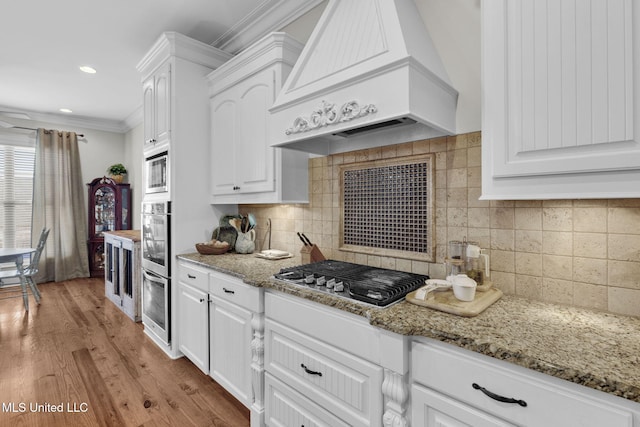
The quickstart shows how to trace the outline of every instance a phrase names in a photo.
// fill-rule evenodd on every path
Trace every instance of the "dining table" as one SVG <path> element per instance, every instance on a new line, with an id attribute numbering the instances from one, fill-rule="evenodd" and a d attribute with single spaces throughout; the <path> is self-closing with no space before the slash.
<path id="1" fill-rule="evenodd" d="M 0 248 L 0 263 L 7 263 L 14 262 L 17 270 L 23 295 L 23 299 L 27 299 L 27 284 L 23 268 L 24 256 L 32 253 L 36 251 L 37 248 L 23 247 L 21 248 Z M 28 307 L 28 302 L 25 300 L 25 307 Z"/>

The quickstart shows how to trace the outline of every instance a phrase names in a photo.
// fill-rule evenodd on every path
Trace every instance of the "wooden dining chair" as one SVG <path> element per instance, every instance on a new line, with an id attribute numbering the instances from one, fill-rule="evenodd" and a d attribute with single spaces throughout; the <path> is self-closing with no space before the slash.
<path id="1" fill-rule="evenodd" d="M 29 311 L 28 291 L 27 288 L 31 289 L 31 291 L 37 304 L 40 304 L 41 295 L 34 279 L 34 277 L 38 272 L 38 267 L 41 255 L 44 249 L 49 233 L 49 229 L 44 228 L 41 233 L 39 239 L 36 249 L 31 256 L 30 263 L 23 268 L 21 273 L 17 268 L 1 271 L 0 272 L 0 286 L 2 286 L 3 281 L 9 279 L 20 279 L 20 283 L 25 310 Z M 18 297 L 19 295 L 14 296 Z"/>

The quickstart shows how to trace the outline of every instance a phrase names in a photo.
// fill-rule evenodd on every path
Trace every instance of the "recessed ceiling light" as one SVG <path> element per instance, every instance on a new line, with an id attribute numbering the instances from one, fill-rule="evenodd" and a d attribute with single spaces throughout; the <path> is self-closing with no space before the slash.
<path id="1" fill-rule="evenodd" d="M 87 66 L 80 66 L 79 69 L 84 72 L 87 73 L 91 74 L 95 74 L 97 72 L 93 67 Z"/>
<path id="2" fill-rule="evenodd" d="M 66 113 L 72 113 L 72 110 L 67 108 L 60 108 L 59 112 L 60 111 Z"/>

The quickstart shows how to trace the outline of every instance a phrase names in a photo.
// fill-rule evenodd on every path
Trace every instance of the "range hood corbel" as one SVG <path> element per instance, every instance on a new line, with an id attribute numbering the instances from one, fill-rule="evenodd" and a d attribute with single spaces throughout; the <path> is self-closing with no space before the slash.
<path id="1" fill-rule="evenodd" d="M 413 0 L 330 0 L 310 38 L 271 109 L 271 145 L 300 150 L 323 155 L 357 149 L 403 142 L 403 138 L 423 139 L 455 133 L 455 118 L 458 93 L 452 86 Z"/>

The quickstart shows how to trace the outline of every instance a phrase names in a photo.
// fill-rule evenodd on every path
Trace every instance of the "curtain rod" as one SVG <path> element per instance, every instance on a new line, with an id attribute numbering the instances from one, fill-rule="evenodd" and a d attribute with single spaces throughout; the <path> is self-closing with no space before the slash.
<path id="1" fill-rule="evenodd" d="M 26 127 L 18 126 L 12 126 L 12 128 L 27 130 L 37 131 L 39 129 Z M 78 137 L 83 138 L 84 138 L 84 134 L 76 134 Z"/>

